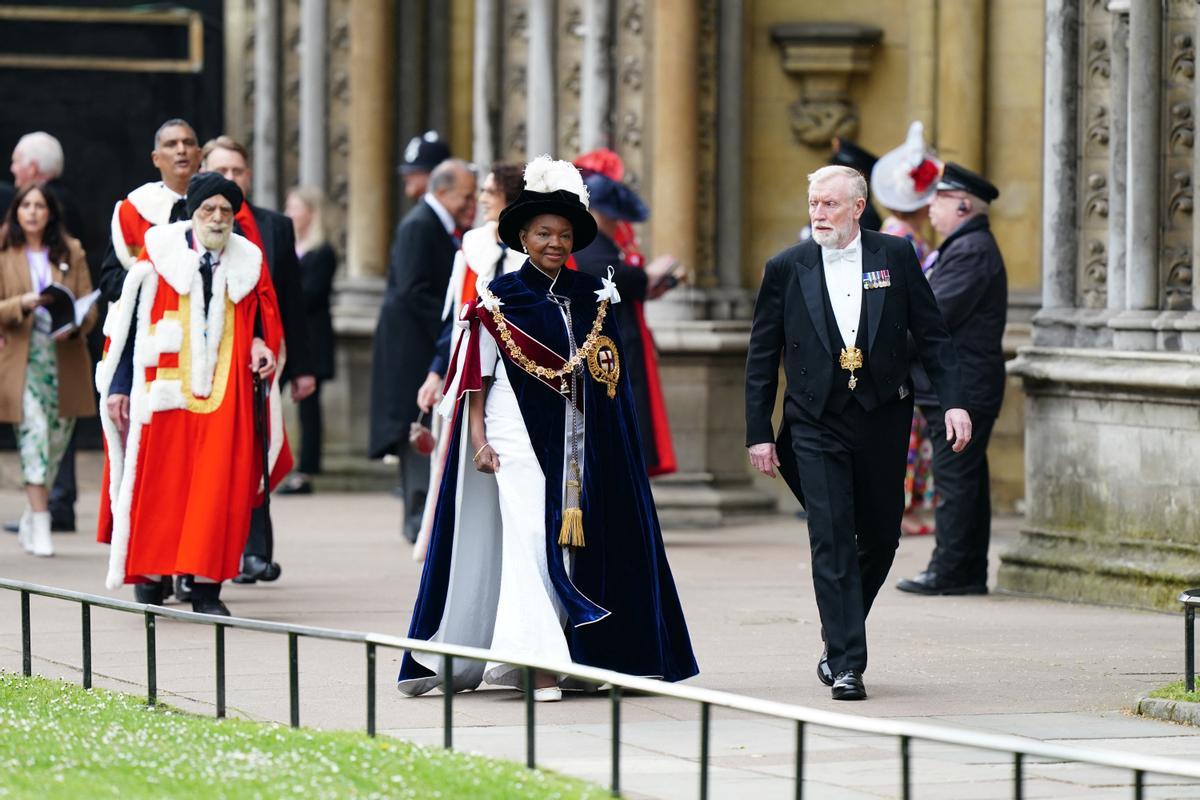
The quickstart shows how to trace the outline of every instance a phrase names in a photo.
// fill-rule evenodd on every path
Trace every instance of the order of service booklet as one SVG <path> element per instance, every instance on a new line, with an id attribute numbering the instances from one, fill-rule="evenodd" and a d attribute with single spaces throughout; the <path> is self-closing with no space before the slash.
<path id="1" fill-rule="evenodd" d="M 99 288 L 77 299 L 72 291 L 63 284 L 55 282 L 46 287 L 40 294 L 44 302 L 43 307 L 51 316 L 51 336 L 57 336 L 64 332 L 69 332 L 79 327 L 87 313 L 97 301 L 100 295 Z"/>

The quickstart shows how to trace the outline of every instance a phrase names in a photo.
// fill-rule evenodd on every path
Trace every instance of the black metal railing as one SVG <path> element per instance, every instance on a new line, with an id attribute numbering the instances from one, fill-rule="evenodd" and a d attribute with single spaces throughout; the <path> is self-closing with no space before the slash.
<path id="1" fill-rule="evenodd" d="M 1200 589 L 1189 589 L 1181 593 L 1178 599 L 1183 606 L 1185 627 L 1184 636 L 1184 673 L 1185 691 L 1190 692 L 1195 690 L 1195 609 L 1200 606 Z"/>
<path id="2" fill-rule="evenodd" d="M 1023 799 L 1028 757 L 1117 769 L 1131 773 L 1134 799 L 1144 799 L 1147 775 L 1161 775 L 1200 781 L 1200 765 L 1193 761 L 1054 744 L 1005 734 L 992 734 L 924 723 L 856 716 L 764 700 L 685 685 L 675 685 L 587 666 L 514 658 L 490 650 L 437 643 L 394 636 L 201 614 L 0 578 L 0 588 L 20 593 L 23 672 L 32 676 L 31 595 L 80 603 L 81 609 L 82 685 L 92 687 L 91 607 L 143 615 L 146 625 L 147 704 L 157 703 L 157 661 L 155 631 L 158 618 L 215 627 L 217 718 L 226 716 L 224 632 L 229 628 L 288 636 L 290 725 L 299 727 L 299 638 L 307 638 L 364 644 L 366 675 L 366 732 L 375 736 L 376 697 L 375 688 L 377 647 L 441 655 L 443 675 L 452 675 L 455 660 L 505 663 L 523 669 L 527 686 L 533 686 L 535 672 L 556 673 L 599 686 L 611 685 L 611 794 L 620 796 L 620 759 L 621 703 L 626 692 L 690 701 L 700 705 L 699 786 L 701 800 L 708 800 L 712 708 L 721 708 L 796 722 L 795 798 L 803 798 L 806 753 L 805 736 L 808 725 L 897 738 L 900 764 L 899 796 L 905 800 L 912 798 L 912 741 L 919 740 L 1009 754 L 1013 764 L 1013 797 Z M 532 692 L 525 692 L 526 767 L 536 768 L 535 747 L 536 715 Z M 453 748 L 453 692 L 443 694 L 444 748 Z M 1194 607 L 1186 605 L 1190 640 Z"/>

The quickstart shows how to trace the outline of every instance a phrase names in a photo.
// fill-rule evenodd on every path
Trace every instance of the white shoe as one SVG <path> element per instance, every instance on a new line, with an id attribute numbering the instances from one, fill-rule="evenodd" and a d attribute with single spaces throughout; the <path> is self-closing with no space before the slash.
<path id="1" fill-rule="evenodd" d="M 535 702 L 557 702 L 562 700 L 562 691 L 558 686 L 535 688 L 533 698 Z"/>
<path id="2" fill-rule="evenodd" d="M 18 542 L 26 552 L 32 552 L 32 519 L 33 513 L 29 506 L 26 506 L 19 521 L 18 528 Z"/>
<path id="3" fill-rule="evenodd" d="M 31 553 L 36 556 L 48 557 L 55 555 L 51 535 L 51 518 L 50 511 L 45 512 L 36 512 L 32 513 Z"/>

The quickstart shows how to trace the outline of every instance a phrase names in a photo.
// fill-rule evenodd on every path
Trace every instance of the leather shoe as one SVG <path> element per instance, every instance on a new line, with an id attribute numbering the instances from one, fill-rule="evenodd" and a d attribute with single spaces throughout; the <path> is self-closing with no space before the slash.
<path id="1" fill-rule="evenodd" d="M 172 595 L 172 579 L 168 576 L 157 581 L 135 584 L 134 588 L 136 602 L 152 605 L 162 605 L 166 598 Z"/>
<path id="2" fill-rule="evenodd" d="M 834 682 L 834 676 L 830 667 L 828 659 L 828 648 L 824 647 L 817 666 L 817 674 L 820 681 L 827 686 L 832 686 Z"/>
<path id="3" fill-rule="evenodd" d="M 192 599 L 192 610 L 196 613 L 224 616 L 231 616 L 230 611 L 221 600 L 217 599 L 205 600 L 200 600 Z"/>
<path id="4" fill-rule="evenodd" d="M 51 532 L 72 533 L 76 531 L 76 522 L 74 517 L 54 517 L 52 514 L 51 521 Z"/>
<path id="5" fill-rule="evenodd" d="M 313 487 L 311 481 L 306 477 L 297 475 L 293 475 L 283 481 L 283 483 L 276 489 L 275 494 L 280 495 L 309 495 L 313 493 Z"/>
<path id="6" fill-rule="evenodd" d="M 3 528 L 4 532 L 8 533 L 15 534 L 19 532 L 19 527 L 20 523 L 17 521 L 10 522 L 4 523 Z"/>
<path id="7" fill-rule="evenodd" d="M 932 596 L 939 595 L 984 595 L 988 592 L 986 584 L 965 584 L 955 583 L 943 578 L 932 572 L 926 571 L 911 579 L 902 579 L 897 584 L 897 589 L 905 592 Z"/>
<path id="8" fill-rule="evenodd" d="M 861 673 L 855 670 L 846 670 L 838 674 L 831 690 L 832 699 L 849 701 L 856 700 L 863 700 L 867 697 Z"/>
<path id="9" fill-rule="evenodd" d="M 233 582 L 239 584 L 253 584 L 260 580 L 270 582 L 277 580 L 281 575 L 281 566 L 276 562 L 268 561 L 260 556 L 252 554 L 244 554 L 242 560 L 241 571 L 239 575 L 234 578 Z"/>

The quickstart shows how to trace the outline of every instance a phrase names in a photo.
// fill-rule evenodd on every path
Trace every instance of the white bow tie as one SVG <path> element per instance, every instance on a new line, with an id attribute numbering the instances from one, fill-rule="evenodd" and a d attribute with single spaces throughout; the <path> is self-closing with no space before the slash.
<path id="1" fill-rule="evenodd" d="M 842 249 L 822 248 L 824 263 L 830 265 L 839 261 L 850 262 L 856 257 L 858 251 L 857 246 L 849 246 Z"/>

